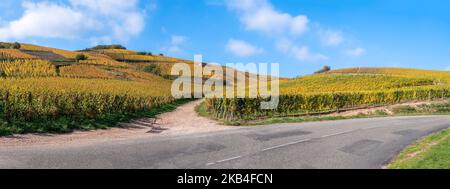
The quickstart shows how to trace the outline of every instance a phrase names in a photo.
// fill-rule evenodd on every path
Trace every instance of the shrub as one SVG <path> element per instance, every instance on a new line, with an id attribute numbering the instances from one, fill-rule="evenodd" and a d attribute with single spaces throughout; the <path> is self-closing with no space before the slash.
<path id="1" fill-rule="evenodd" d="M 327 66 L 325 66 L 321 69 L 315 72 L 315 74 L 320 74 L 325 73 L 331 70 L 331 67 L 326 65 Z"/>
<path id="2" fill-rule="evenodd" d="M 144 69 L 145 72 L 150 73 L 157 75 L 161 75 L 161 71 L 159 67 L 156 66 L 158 65 L 152 64 L 145 66 Z"/>
<path id="3" fill-rule="evenodd" d="M 20 43 L 16 42 L 12 44 L 11 48 L 16 49 L 20 49 L 21 47 Z"/>
<path id="4" fill-rule="evenodd" d="M 114 44 L 112 45 L 98 45 L 94 47 L 87 49 L 90 50 L 97 50 L 112 49 L 121 49 L 126 50 L 127 48 L 119 44 Z"/>
<path id="5" fill-rule="evenodd" d="M 137 55 L 146 55 L 151 56 L 154 55 L 150 52 L 138 52 Z"/>
<path id="6" fill-rule="evenodd" d="M 21 47 L 20 43 L 17 42 L 13 43 L 6 43 L 0 42 L 0 49 L 6 49 L 4 48 L 11 49 L 20 49 Z"/>
<path id="7" fill-rule="evenodd" d="M 82 54 L 77 54 L 75 58 L 76 61 L 79 62 L 85 60 L 89 59 L 88 58 L 86 55 Z"/>

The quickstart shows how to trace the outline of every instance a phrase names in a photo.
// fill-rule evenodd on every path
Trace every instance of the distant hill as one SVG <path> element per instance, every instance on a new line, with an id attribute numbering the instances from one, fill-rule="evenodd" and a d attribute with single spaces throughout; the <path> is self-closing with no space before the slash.
<path id="1" fill-rule="evenodd" d="M 423 70 L 403 68 L 348 68 L 344 69 L 332 70 L 322 74 L 307 75 L 284 82 L 281 84 L 282 92 L 291 94 L 300 93 L 328 92 L 359 91 L 371 91 L 391 89 L 398 89 L 408 87 L 410 87 L 444 85 L 450 84 L 450 71 Z"/>

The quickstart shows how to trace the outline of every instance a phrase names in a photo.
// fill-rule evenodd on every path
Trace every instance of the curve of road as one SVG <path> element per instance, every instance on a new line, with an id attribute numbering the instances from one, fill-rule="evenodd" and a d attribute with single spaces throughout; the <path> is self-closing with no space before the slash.
<path id="1" fill-rule="evenodd" d="M 206 132 L 177 135 L 152 136 L 132 138 L 126 138 L 119 140 L 98 140 L 81 144 L 75 143 L 21 147 L 0 147 L 0 168 L 180 168 L 184 169 L 201 168 L 242 168 L 246 169 L 261 168 L 305 168 L 309 169 L 318 168 L 357 168 L 380 169 L 391 160 L 394 156 L 408 145 L 422 137 L 443 129 L 450 127 L 450 116 L 420 116 L 418 117 L 399 117 L 347 120 L 324 122 L 278 124 L 254 127 L 244 127 Z"/>

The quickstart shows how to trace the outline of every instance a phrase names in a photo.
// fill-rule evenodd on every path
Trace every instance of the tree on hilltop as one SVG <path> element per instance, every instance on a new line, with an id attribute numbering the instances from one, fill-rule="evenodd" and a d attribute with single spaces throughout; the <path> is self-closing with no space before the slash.
<path id="1" fill-rule="evenodd" d="M 329 71 L 331 71 L 331 67 L 327 65 L 326 64 L 323 68 L 313 73 L 316 74 L 320 74 L 325 73 Z"/>

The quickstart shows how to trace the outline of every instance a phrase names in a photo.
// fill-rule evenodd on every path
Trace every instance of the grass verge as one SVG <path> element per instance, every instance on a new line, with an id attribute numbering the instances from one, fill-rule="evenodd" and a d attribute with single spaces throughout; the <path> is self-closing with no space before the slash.
<path id="1" fill-rule="evenodd" d="M 427 137 L 417 142 L 406 149 L 397 156 L 387 167 L 390 169 L 450 169 L 450 128 L 440 132 Z"/>
<path id="2" fill-rule="evenodd" d="M 79 118 L 77 119 L 64 117 L 54 120 L 38 120 L 33 122 L 19 121 L 12 121 L 8 122 L 0 117 L 0 136 L 5 136 L 15 134 L 38 133 L 69 133 L 75 130 L 81 130 L 85 131 L 97 129 L 105 129 L 109 128 L 114 127 L 119 123 L 124 122 L 130 122 L 131 120 L 146 117 L 150 118 L 162 113 L 169 112 L 175 110 L 179 106 L 188 102 L 192 100 L 189 99 L 183 99 L 148 110 L 130 113 L 115 113 L 105 114 L 98 117 L 94 119 L 87 119 Z"/>

